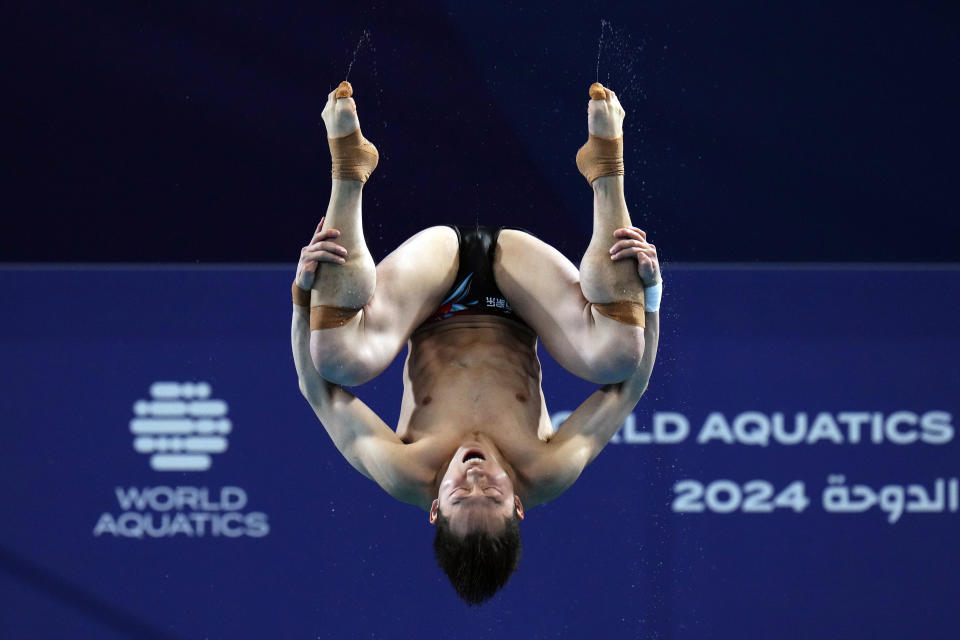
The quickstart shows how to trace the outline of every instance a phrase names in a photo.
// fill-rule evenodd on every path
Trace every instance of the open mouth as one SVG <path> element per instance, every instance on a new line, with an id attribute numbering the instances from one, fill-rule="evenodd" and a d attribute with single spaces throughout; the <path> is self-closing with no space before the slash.
<path id="1" fill-rule="evenodd" d="M 472 460 L 478 460 L 485 461 L 485 456 L 480 451 L 476 450 L 468 450 L 465 454 L 462 460 L 463 463 L 466 463 Z"/>

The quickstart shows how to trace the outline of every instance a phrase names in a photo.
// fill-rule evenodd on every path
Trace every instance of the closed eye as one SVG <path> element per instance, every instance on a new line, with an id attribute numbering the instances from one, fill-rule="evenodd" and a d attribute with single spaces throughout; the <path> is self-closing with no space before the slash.
<path id="1" fill-rule="evenodd" d="M 486 500 L 491 502 L 499 506 L 503 504 L 502 498 L 491 495 L 483 496 Z M 463 497 L 455 499 L 450 503 L 453 505 L 457 505 L 461 503 L 465 500 L 470 500 L 474 498 Z"/>

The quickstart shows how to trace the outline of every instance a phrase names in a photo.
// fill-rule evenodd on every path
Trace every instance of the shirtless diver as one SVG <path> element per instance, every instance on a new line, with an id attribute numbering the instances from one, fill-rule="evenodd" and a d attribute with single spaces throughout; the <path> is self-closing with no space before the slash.
<path id="1" fill-rule="evenodd" d="M 435 556 L 459 595 L 471 605 L 485 601 L 504 585 L 516 567 L 520 556 L 519 522 L 527 509 L 555 498 L 571 486 L 612 437 L 646 390 L 657 353 L 661 278 L 656 249 L 631 222 L 624 196 L 622 125 L 625 113 L 613 91 L 592 84 L 588 106 L 588 141 L 577 154 L 577 165 L 593 189 L 593 232 L 579 270 L 557 250 L 520 229 L 438 226 L 419 231 L 376 266 L 364 242 L 361 215 L 361 190 L 379 161 L 375 146 L 361 135 L 352 88 L 346 81 L 330 94 L 322 114 L 334 165 L 329 206 L 309 244 L 302 249 L 293 290 L 292 348 L 301 390 L 341 454 L 355 468 L 396 498 L 426 510 L 436 527 Z M 561 365 L 578 377 L 602 385 L 554 432 L 541 388 L 541 369 L 536 350 L 537 338 Z M 400 419 L 395 431 L 343 386 L 359 385 L 379 375 L 408 343 Z"/>

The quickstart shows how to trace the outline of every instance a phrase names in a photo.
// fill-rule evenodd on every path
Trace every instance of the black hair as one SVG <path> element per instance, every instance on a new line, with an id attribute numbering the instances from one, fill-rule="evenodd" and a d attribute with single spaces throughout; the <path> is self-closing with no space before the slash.
<path id="1" fill-rule="evenodd" d="M 496 535 L 483 531 L 474 531 L 461 538 L 451 531 L 449 519 L 441 514 L 437 517 L 434 550 L 439 566 L 443 569 L 457 593 L 470 606 L 482 604 L 504 586 L 519 564 L 522 544 L 520 535 L 518 514 L 515 508 L 512 517 L 505 518 L 505 529 Z"/>

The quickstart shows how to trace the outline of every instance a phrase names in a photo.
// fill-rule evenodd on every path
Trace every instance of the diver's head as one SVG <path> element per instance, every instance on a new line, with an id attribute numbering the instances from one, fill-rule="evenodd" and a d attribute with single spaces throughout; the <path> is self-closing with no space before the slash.
<path id="1" fill-rule="evenodd" d="M 514 491 L 514 482 L 493 446 L 471 443 L 457 450 L 439 484 L 438 496 L 431 506 L 430 521 L 436 525 L 434 548 L 438 562 L 463 600 L 472 605 L 484 602 L 505 584 L 517 566 L 521 551 L 519 522 L 524 516 L 522 504 Z"/>
<path id="2" fill-rule="evenodd" d="M 514 491 L 514 481 L 506 463 L 502 461 L 495 446 L 477 441 L 467 443 L 455 452 L 439 482 L 438 497 L 434 500 L 430 512 L 430 521 L 434 523 L 441 514 L 448 520 L 452 532 L 461 537 L 473 532 L 481 531 L 496 535 L 503 531 L 505 519 L 516 518 L 523 519 L 523 507 Z"/>

